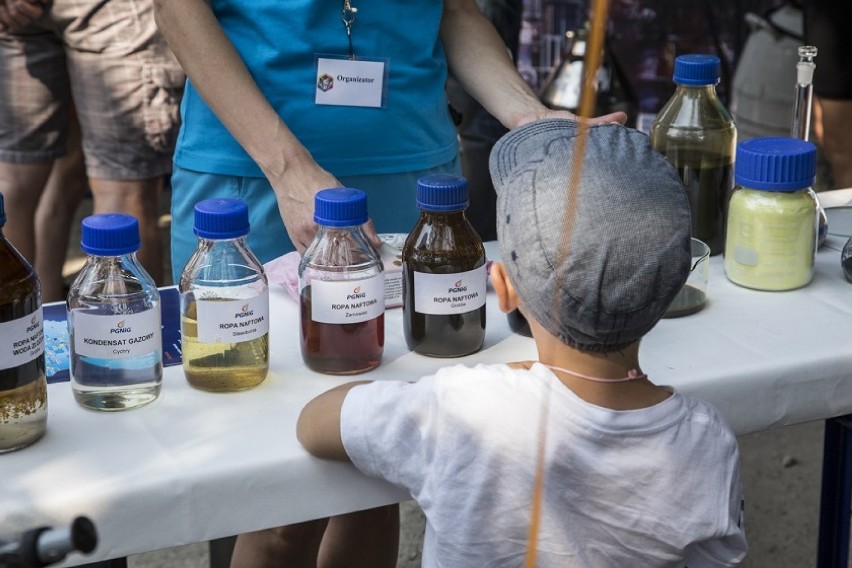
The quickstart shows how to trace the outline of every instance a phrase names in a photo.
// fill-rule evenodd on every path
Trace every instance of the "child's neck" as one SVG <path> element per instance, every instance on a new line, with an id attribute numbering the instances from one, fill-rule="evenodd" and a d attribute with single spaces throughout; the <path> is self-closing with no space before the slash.
<path id="1" fill-rule="evenodd" d="M 639 342 L 632 344 L 620 351 L 606 353 L 584 352 L 569 347 L 554 338 L 553 342 L 537 340 L 540 362 L 550 368 L 563 384 L 583 400 L 595 405 L 616 410 L 631 410 L 653 406 L 672 395 L 669 390 L 654 385 L 648 378 L 641 375 L 638 357 Z M 629 380 L 624 380 L 632 373 L 638 373 L 640 377 Z"/>

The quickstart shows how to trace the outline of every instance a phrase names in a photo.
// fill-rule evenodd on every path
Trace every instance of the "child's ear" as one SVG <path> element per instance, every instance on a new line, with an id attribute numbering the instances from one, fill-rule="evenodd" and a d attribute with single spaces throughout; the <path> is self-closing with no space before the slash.
<path id="1" fill-rule="evenodd" d="M 517 294 L 509 279 L 503 264 L 499 262 L 494 262 L 491 267 L 490 272 L 490 276 L 492 284 L 498 299 L 500 310 L 505 313 L 509 313 L 518 307 L 519 301 Z"/>

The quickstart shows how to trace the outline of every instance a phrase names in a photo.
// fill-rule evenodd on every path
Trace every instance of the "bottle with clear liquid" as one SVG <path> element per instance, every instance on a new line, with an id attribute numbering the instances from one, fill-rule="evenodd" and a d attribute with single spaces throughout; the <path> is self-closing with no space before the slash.
<path id="1" fill-rule="evenodd" d="M 246 238 L 250 230 L 247 204 L 239 199 L 214 198 L 199 202 L 194 209 L 194 231 L 198 239 L 197 247 L 182 272 L 180 280 L 182 353 L 185 376 L 192 387 L 215 392 L 228 392 L 244 390 L 257 386 L 267 377 L 269 366 L 269 300 L 268 281 L 261 264 L 248 246 Z"/>
<path id="2" fill-rule="evenodd" d="M 384 344 L 384 268 L 378 253 L 368 240 L 361 227 L 368 219 L 366 193 L 348 187 L 322 190 L 316 194 L 314 220 L 319 226 L 319 230 L 303 256 L 299 268 L 300 306 L 300 340 L 303 359 L 308 367 L 317 372 L 342 375 L 365 372 L 380 366 Z"/>
<path id="3" fill-rule="evenodd" d="M 733 185 L 733 169 L 737 138 L 736 128 L 730 115 L 717 96 L 715 86 L 720 78 L 720 59 L 714 55 L 693 54 L 680 56 L 675 59 L 674 81 L 677 85 L 676 92 L 656 116 L 651 128 L 650 137 L 652 146 L 666 157 L 676 168 L 687 190 L 692 216 L 692 236 L 706 243 L 714 256 L 724 250 L 727 207 Z"/>
<path id="4" fill-rule="evenodd" d="M 464 177 L 446 174 L 436 174 L 419 178 L 417 190 L 417 204 L 421 211 L 419 220 L 407 237 L 403 250 L 403 320 L 405 338 L 409 349 L 421 354 L 436 357 L 459 357 L 478 351 L 484 342 L 486 319 L 486 257 L 482 241 L 467 219 L 464 212 L 469 202 L 467 181 Z"/>
<path id="5" fill-rule="evenodd" d="M 0 454 L 25 447 L 40 439 L 45 432 L 47 420 L 47 389 L 45 367 L 43 321 L 40 283 L 32 267 L 4 237 L 2 230 L 6 220 L 3 197 L 0 193 Z"/>
<path id="6" fill-rule="evenodd" d="M 160 296 L 155 283 L 136 258 L 140 243 L 138 220 L 129 215 L 111 213 L 91 215 L 83 220 L 81 249 L 87 254 L 86 263 L 72 284 L 67 300 L 67 318 L 70 337 L 70 373 L 72 390 L 78 403 L 85 408 L 102 411 L 119 411 L 138 407 L 154 401 L 160 393 L 162 376 L 162 354 Z"/>

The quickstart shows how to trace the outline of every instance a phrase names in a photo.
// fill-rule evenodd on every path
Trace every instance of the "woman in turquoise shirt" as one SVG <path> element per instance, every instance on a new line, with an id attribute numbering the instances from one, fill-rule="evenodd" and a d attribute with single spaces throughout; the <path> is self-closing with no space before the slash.
<path id="1" fill-rule="evenodd" d="M 177 277 L 195 246 L 192 209 L 197 201 L 211 197 L 240 197 L 248 203 L 251 219 L 250 245 L 264 263 L 294 248 L 304 251 L 316 229 L 312 219 L 315 192 L 340 185 L 367 190 L 372 221 L 379 232 L 408 232 L 418 216 L 414 198 L 416 178 L 428 172 L 459 172 L 457 137 L 449 114 L 444 88 L 448 71 L 496 118 L 510 129 L 539 118 L 574 115 L 547 110 L 517 72 L 502 40 L 472 0 L 398 0 L 362 3 L 358 0 L 155 0 L 157 23 L 187 73 L 188 83 L 182 107 L 183 126 L 178 141 L 172 185 L 172 269 Z M 342 565 L 357 566 L 352 550 L 361 550 L 365 566 L 395 565 L 396 557 L 385 545 L 395 543 L 396 509 L 391 508 L 333 518 L 328 531 L 340 538 L 323 541 L 323 559 L 332 561 L 341 553 Z M 237 544 L 235 566 L 277 565 L 291 553 L 316 554 L 326 521 L 243 536 Z M 626 117 L 620 113 L 595 120 L 623 122 Z M 357 549 L 347 544 L 346 536 L 359 540 Z"/>

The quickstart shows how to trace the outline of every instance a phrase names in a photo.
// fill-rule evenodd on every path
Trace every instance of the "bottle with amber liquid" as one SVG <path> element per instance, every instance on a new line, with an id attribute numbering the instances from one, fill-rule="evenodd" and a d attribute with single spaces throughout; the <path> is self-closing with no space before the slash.
<path id="1" fill-rule="evenodd" d="M 269 366 L 269 301 L 268 282 L 263 267 L 248 245 L 246 238 L 250 231 L 248 208 L 243 200 L 229 198 L 211 198 L 197 203 L 194 208 L 194 232 L 198 239 L 196 249 L 184 268 L 180 280 L 182 356 L 184 373 L 190 385 L 198 389 L 215 392 L 229 392 L 245 390 L 259 385 L 267 377 Z"/>
<path id="2" fill-rule="evenodd" d="M 0 454 L 25 447 L 42 437 L 46 429 L 47 415 L 47 392 L 45 368 L 43 320 L 40 283 L 32 267 L 4 237 L 2 230 L 6 220 L 3 197 L 0 193 Z"/>
<path id="3" fill-rule="evenodd" d="M 314 220 L 320 228 L 302 258 L 299 269 L 300 305 L 300 337 L 303 360 L 310 369 L 323 373 L 341 375 L 361 373 L 378 367 L 382 359 L 384 343 L 384 268 L 378 253 L 368 240 L 361 227 L 368 220 L 367 197 L 363 191 L 351 188 L 336 188 L 319 191 L 315 197 Z"/>
<path id="4" fill-rule="evenodd" d="M 651 144 L 675 166 L 687 191 L 692 217 L 692 236 L 706 243 L 714 255 L 724 251 L 728 201 L 733 189 L 733 171 L 737 137 L 736 125 L 717 95 L 715 87 L 720 78 L 720 59 L 714 55 L 692 54 L 676 57 L 673 79 L 677 86 L 675 93 L 659 112 L 652 125 L 650 135 Z"/>
<path id="5" fill-rule="evenodd" d="M 463 177 L 449 174 L 436 174 L 419 178 L 417 189 L 417 205 L 421 211 L 420 218 L 406 240 L 403 250 L 403 313 L 405 338 L 409 349 L 420 354 L 436 357 L 459 357 L 478 351 L 484 342 L 486 319 L 486 258 L 482 240 L 465 217 L 465 210 L 469 204 L 467 180 Z"/>

